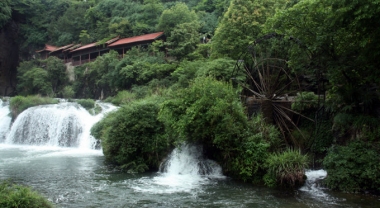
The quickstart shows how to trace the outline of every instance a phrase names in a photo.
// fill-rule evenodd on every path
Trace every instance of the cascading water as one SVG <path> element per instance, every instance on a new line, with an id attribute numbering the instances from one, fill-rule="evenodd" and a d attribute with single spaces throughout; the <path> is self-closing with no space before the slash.
<path id="1" fill-rule="evenodd" d="M 4 102 L 0 99 L 0 143 L 4 141 L 6 137 L 6 135 L 9 130 L 11 122 L 11 118 L 9 114 L 10 114 L 9 106 L 8 101 Z"/>
<path id="2" fill-rule="evenodd" d="M 335 204 L 337 200 L 328 194 L 324 192 L 324 188 L 321 185 L 321 180 L 322 180 L 327 177 L 327 173 L 325 170 L 321 169 L 322 170 L 308 170 L 304 173 L 307 177 L 307 179 L 304 186 L 299 189 L 299 190 L 309 194 L 314 199 L 323 201 L 323 202 L 331 204 Z"/>
<path id="3" fill-rule="evenodd" d="M 104 111 L 96 116 L 93 116 L 86 110 L 78 104 L 69 102 L 62 101 L 58 104 L 37 106 L 26 109 L 18 116 L 12 125 L 10 130 L 7 134 L 5 141 L 6 144 L 17 144 L 43 146 L 66 147 L 74 147 L 84 149 L 94 149 L 96 145 L 96 141 L 90 134 L 91 127 L 102 118 L 105 113 L 117 108 L 109 104 L 97 103 Z"/>
<path id="4" fill-rule="evenodd" d="M 195 145 L 185 144 L 178 148 L 175 148 L 169 156 L 160 166 L 160 172 L 165 173 L 169 175 L 191 175 L 210 176 L 214 176 L 218 177 L 222 175 L 222 170 L 220 166 L 215 162 L 211 160 L 204 158 L 203 153 L 203 147 L 200 145 Z"/>
<path id="5" fill-rule="evenodd" d="M 225 177 L 222 173 L 222 168 L 214 161 L 204 158 L 202 145 L 195 145 L 185 144 L 174 149 L 165 161 L 161 164 L 158 176 L 151 178 L 144 177 L 138 180 L 133 182 L 132 186 L 136 191 L 154 193 L 173 193 L 184 192 L 193 194 L 197 194 L 198 192 L 202 192 L 202 185 L 209 185 L 217 181 L 214 179 L 224 179 Z"/>

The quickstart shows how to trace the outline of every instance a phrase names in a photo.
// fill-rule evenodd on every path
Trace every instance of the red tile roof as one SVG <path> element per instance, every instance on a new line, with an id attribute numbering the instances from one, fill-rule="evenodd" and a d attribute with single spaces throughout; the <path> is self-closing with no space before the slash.
<path id="1" fill-rule="evenodd" d="M 73 52 L 82 50 L 94 47 L 98 46 L 97 45 L 97 43 L 92 43 L 85 45 L 75 49 L 69 52 Z"/>
<path id="2" fill-rule="evenodd" d="M 152 40 L 156 40 L 158 38 L 163 35 L 163 32 L 159 32 L 155 33 L 138 36 L 121 39 L 107 46 L 111 47 L 116 46 L 133 43 L 144 41 Z"/>
<path id="3" fill-rule="evenodd" d="M 68 44 L 70 45 L 63 46 L 52 51 L 49 53 L 52 53 L 66 49 L 74 45 L 75 44 Z"/>
<path id="4" fill-rule="evenodd" d="M 38 53 L 42 52 L 43 51 L 49 51 L 50 52 L 55 50 L 58 48 L 56 46 L 52 46 L 52 45 L 45 44 L 45 47 L 41 50 L 35 51 Z"/>
<path id="5" fill-rule="evenodd" d="M 91 43 L 80 47 L 73 50 L 70 51 L 72 52 L 78 51 L 82 50 L 98 46 L 98 42 L 94 42 L 96 43 Z M 114 42 L 115 41 L 119 39 L 119 35 L 118 37 L 113 38 L 105 42 L 106 45 L 107 43 L 107 45 Z"/>
<path id="6" fill-rule="evenodd" d="M 81 44 L 77 44 L 75 45 L 74 45 L 63 50 L 61 51 L 63 52 L 67 52 L 75 49 L 81 47 Z"/>

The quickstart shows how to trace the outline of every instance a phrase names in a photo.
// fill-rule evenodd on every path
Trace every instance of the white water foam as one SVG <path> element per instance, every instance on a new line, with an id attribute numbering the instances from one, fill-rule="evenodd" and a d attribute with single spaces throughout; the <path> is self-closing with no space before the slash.
<path id="1" fill-rule="evenodd" d="M 6 137 L 6 135 L 10 128 L 11 122 L 10 112 L 8 102 L 3 102 L 0 98 L 0 143 L 4 141 Z"/>
<path id="2" fill-rule="evenodd" d="M 21 113 L 14 122 L 5 140 L 5 144 L 13 144 L 37 146 L 62 147 L 73 147 L 85 150 L 88 149 L 94 149 L 96 145 L 96 139 L 91 136 L 90 133 L 91 127 L 102 118 L 107 113 L 118 108 L 110 104 L 96 102 L 102 108 L 102 112 L 94 117 L 86 110 L 78 104 L 61 101 L 61 103 L 52 105 L 42 105 L 29 108 Z"/>
<path id="3" fill-rule="evenodd" d="M 323 201 L 324 203 L 335 204 L 336 204 L 337 199 L 336 199 L 325 192 L 326 189 L 320 186 L 320 182 L 318 181 L 325 179 L 327 175 L 326 171 L 322 169 L 318 170 L 306 170 L 305 174 L 307 177 L 307 179 L 304 186 L 299 189 L 299 190 L 309 194 L 314 199 Z"/>
<path id="4" fill-rule="evenodd" d="M 203 158 L 201 146 L 191 145 L 183 145 L 179 148 L 175 148 L 166 161 L 162 163 L 158 175 L 152 178 L 144 177 L 138 180 L 131 181 L 131 180 L 125 182 L 128 183 L 134 183 L 129 185 L 136 191 L 162 194 L 168 194 L 181 192 L 188 193 L 195 195 L 198 193 L 203 192 L 203 185 L 216 183 L 216 179 L 225 179 L 225 176 L 223 176 L 221 167 L 215 162 L 211 160 Z"/>

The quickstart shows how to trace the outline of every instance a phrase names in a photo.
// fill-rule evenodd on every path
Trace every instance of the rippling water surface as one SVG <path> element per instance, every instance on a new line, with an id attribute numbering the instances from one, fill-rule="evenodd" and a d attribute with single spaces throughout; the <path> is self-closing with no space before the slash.
<path id="1" fill-rule="evenodd" d="M 101 150 L 87 150 L 71 148 L 20 146 L 0 144 L 0 179 L 11 179 L 16 182 L 30 186 L 44 195 L 59 207 L 354 207 L 380 207 L 379 197 L 346 194 L 330 192 L 311 185 L 304 187 L 297 191 L 290 193 L 278 190 L 238 183 L 226 177 L 214 176 L 205 176 L 190 174 L 158 173 L 138 174 L 128 174 L 110 170 L 104 163 L 104 157 Z M 322 173 L 316 173 L 319 177 Z"/>

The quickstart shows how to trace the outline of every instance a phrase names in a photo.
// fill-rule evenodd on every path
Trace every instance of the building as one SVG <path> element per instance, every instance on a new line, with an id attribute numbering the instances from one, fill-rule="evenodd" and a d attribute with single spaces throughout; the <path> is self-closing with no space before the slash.
<path id="1" fill-rule="evenodd" d="M 163 38 L 163 32 L 159 32 L 155 33 L 149 34 L 119 39 L 121 38 L 118 37 L 113 38 L 103 43 L 96 42 L 85 45 L 77 44 L 71 44 L 57 48 L 57 47 L 46 45 L 44 49 L 35 52 L 42 54 L 41 57 L 46 58 L 49 56 L 55 56 L 61 59 L 66 63 L 70 63 L 74 66 L 82 65 L 82 64 L 94 61 L 97 57 L 109 52 L 111 50 L 115 50 L 123 57 L 126 52 L 135 46 L 146 46 L 150 44 L 156 40 Z"/>
<path id="2" fill-rule="evenodd" d="M 41 58 L 41 59 L 45 59 L 49 57 L 49 55 L 51 52 L 56 50 L 57 48 L 58 50 L 58 47 L 46 44 L 45 43 L 45 47 L 42 49 L 35 52 L 38 53 L 39 53 Z"/>

